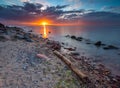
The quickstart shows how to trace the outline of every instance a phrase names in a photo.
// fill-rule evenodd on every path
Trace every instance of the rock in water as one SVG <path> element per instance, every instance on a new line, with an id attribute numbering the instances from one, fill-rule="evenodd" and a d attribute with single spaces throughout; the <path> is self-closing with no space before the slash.
<path id="1" fill-rule="evenodd" d="M 109 45 L 103 48 L 103 49 L 107 50 L 112 49 L 120 49 L 118 47 L 111 45 Z"/>
<path id="2" fill-rule="evenodd" d="M 72 35 L 74 36 L 71 36 L 72 39 L 76 39 L 76 36 Z"/>
<path id="3" fill-rule="evenodd" d="M 81 37 L 77 37 L 76 40 L 81 41 L 82 41 L 83 38 Z"/>
<path id="4" fill-rule="evenodd" d="M 103 42 L 99 41 L 94 44 L 97 46 L 101 46 L 103 44 L 101 43 Z"/>

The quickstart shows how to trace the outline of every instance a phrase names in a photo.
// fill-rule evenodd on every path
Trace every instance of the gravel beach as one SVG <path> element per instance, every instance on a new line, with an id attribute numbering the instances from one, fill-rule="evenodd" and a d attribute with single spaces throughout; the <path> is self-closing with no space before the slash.
<path id="1" fill-rule="evenodd" d="M 0 29 L 0 88 L 119 88 L 120 86 L 120 77 L 118 76 L 112 76 L 112 75 L 109 70 L 105 68 L 102 64 L 100 65 L 94 66 L 94 65 L 90 63 L 89 58 L 88 58 L 84 56 L 80 56 L 79 54 L 73 53 L 71 56 L 70 52 L 71 48 L 66 52 L 61 51 L 62 46 L 61 46 L 59 42 L 54 41 L 47 39 L 45 39 L 37 35 L 35 35 L 30 32 L 24 32 L 21 28 L 11 27 L 7 27 L 1 26 Z M 64 56 L 70 59 L 75 65 L 77 67 L 84 73 L 88 76 L 89 80 L 86 82 L 84 82 L 73 73 L 67 65 L 56 56 L 53 52 L 53 50 L 57 50 Z M 39 57 L 36 55 L 39 54 L 43 56 Z"/>

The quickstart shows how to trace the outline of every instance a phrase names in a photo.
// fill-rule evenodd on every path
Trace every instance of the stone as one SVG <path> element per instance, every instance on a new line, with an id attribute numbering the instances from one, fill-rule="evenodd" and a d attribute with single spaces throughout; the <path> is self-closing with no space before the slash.
<path id="1" fill-rule="evenodd" d="M 103 49 L 107 50 L 112 49 L 120 49 L 118 47 L 111 45 L 109 45 L 103 48 Z"/>
<path id="2" fill-rule="evenodd" d="M 2 24 L 0 22 L 0 33 L 6 33 L 6 27 Z"/>
<path id="3" fill-rule="evenodd" d="M 69 54 L 77 56 L 80 55 L 78 52 L 72 52 Z"/>
<path id="4" fill-rule="evenodd" d="M 24 35 L 18 34 L 14 36 L 16 37 L 14 38 L 20 39 L 24 39 Z"/>
<path id="5" fill-rule="evenodd" d="M 66 35 L 65 37 L 70 37 L 70 35 Z"/>
<path id="6" fill-rule="evenodd" d="M 102 45 L 102 42 L 100 41 L 97 42 L 93 45 L 100 46 Z"/>
<path id="7" fill-rule="evenodd" d="M 72 39 L 76 39 L 76 36 L 72 35 L 74 36 L 71 36 Z"/>
<path id="8" fill-rule="evenodd" d="M 81 37 L 77 37 L 76 40 L 81 41 L 82 41 L 83 38 Z"/>
<path id="9" fill-rule="evenodd" d="M 33 40 L 31 38 L 29 33 L 25 33 L 24 35 L 24 39 L 28 42 L 33 42 Z"/>
<path id="10" fill-rule="evenodd" d="M 5 28 L 5 27 L 1 22 L 0 24 L 0 28 Z"/>
<path id="11" fill-rule="evenodd" d="M 3 42 L 7 40 L 5 36 L 4 35 L 0 35 L 0 41 L 4 41 Z"/>

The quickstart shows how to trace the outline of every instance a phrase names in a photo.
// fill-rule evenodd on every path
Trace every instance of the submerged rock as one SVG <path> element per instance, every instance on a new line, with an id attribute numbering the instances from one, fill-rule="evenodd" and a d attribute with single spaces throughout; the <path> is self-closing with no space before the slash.
<path id="1" fill-rule="evenodd" d="M 120 49 L 118 47 L 111 45 L 109 45 L 103 48 L 103 49 L 107 50 L 112 49 Z"/>

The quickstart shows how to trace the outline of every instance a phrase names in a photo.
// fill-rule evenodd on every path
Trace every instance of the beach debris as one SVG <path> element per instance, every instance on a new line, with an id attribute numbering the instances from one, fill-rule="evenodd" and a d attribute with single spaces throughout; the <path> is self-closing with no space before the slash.
<path id="1" fill-rule="evenodd" d="M 103 48 L 103 49 L 107 50 L 112 49 L 120 49 L 118 47 L 111 45 L 109 45 Z"/>
<path id="2" fill-rule="evenodd" d="M 47 55 L 41 54 L 37 54 L 36 56 L 42 59 L 48 60 L 51 59 L 46 56 Z"/>
<path id="3" fill-rule="evenodd" d="M 60 58 L 73 72 L 84 81 L 84 82 L 88 80 L 88 79 L 87 75 L 82 72 L 76 67 L 74 65 L 69 59 L 64 56 L 59 52 L 58 51 L 54 51 L 54 54 Z"/>

